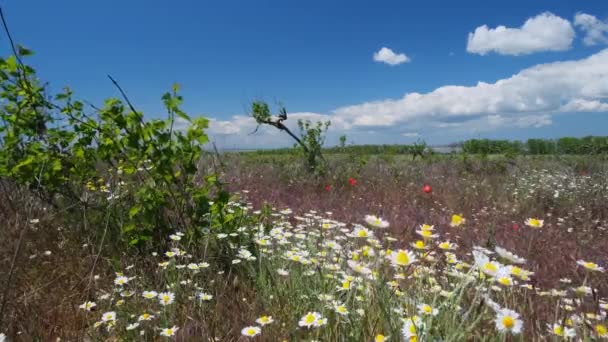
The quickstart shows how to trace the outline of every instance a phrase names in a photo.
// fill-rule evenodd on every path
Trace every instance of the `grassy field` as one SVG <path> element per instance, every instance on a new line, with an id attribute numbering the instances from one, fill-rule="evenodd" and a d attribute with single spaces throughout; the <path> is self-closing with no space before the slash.
<path id="1" fill-rule="evenodd" d="M 570 337 L 579 340 L 596 340 L 607 336 L 608 278 L 603 268 L 608 265 L 608 161 L 602 156 L 519 157 L 440 155 L 413 161 L 407 156 L 331 154 L 326 175 L 309 176 L 297 156 L 231 153 L 206 157 L 200 164 L 203 174 L 214 172 L 231 195 L 226 205 L 205 215 L 209 225 L 190 231 L 171 231 L 156 248 L 141 251 L 111 244 L 113 231 L 102 223 L 118 205 L 101 211 L 50 206 L 8 179 L 2 182 L 0 249 L 0 279 L 4 285 L 2 332 L 15 340 L 159 340 L 164 339 L 218 341 L 256 340 L 261 341 L 446 341 L 559 340 Z M 83 195 L 108 200 L 117 183 L 128 189 L 138 186 L 137 179 L 109 169 L 106 181 L 87 188 Z"/>

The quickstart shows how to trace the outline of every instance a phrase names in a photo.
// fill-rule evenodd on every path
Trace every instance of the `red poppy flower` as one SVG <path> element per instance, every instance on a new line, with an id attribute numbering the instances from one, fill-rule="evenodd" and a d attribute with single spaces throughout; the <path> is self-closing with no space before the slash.
<path id="1" fill-rule="evenodd" d="M 331 185 L 326 185 L 325 188 L 325 190 L 329 192 L 331 189 Z"/>
<path id="2" fill-rule="evenodd" d="M 519 225 L 516 223 L 515 222 L 512 226 L 513 230 L 518 230 L 519 229 Z"/>
<path id="3" fill-rule="evenodd" d="M 351 177 L 348 179 L 348 183 L 352 186 L 356 185 L 357 181 L 357 180 Z"/>
<path id="4" fill-rule="evenodd" d="M 427 192 L 427 194 L 432 192 L 432 187 L 429 185 L 424 185 L 423 190 L 426 194 Z"/>

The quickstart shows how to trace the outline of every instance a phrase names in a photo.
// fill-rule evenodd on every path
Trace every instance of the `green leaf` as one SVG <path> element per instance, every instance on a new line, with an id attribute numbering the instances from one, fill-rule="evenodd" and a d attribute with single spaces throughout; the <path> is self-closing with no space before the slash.
<path id="1" fill-rule="evenodd" d="M 129 211 L 129 217 L 132 218 L 138 214 L 141 211 L 142 207 L 138 205 L 131 207 Z"/>
<path id="2" fill-rule="evenodd" d="M 129 223 L 121 228 L 123 233 L 127 233 L 132 231 L 135 230 L 135 224 L 133 223 Z"/>
<path id="3" fill-rule="evenodd" d="M 10 72 L 14 72 L 17 71 L 18 66 L 16 57 L 13 54 L 6 59 L 7 70 Z"/>
<path id="4" fill-rule="evenodd" d="M 21 56 L 28 56 L 33 55 L 33 51 L 30 50 L 20 45 L 17 45 L 17 51 L 20 57 Z"/>
<path id="5" fill-rule="evenodd" d="M 35 156 L 31 155 L 30 155 L 24 160 L 23 160 L 19 163 L 12 169 L 17 170 L 25 166 L 29 165 L 33 163 L 35 159 Z"/>

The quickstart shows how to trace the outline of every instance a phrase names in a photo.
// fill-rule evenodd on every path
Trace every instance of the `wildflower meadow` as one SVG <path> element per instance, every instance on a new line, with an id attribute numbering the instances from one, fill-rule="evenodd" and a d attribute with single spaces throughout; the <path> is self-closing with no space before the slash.
<path id="1" fill-rule="evenodd" d="M 604 137 L 532 139 L 526 143 L 472 139 L 443 154 L 421 140 L 407 145 L 346 145 L 346 135 L 340 137 L 340 146 L 324 147 L 328 132 L 345 123 L 316 120 L 312 112 L 295 121 L 281 103 L 275 107 L 258 100 L 250 102 L 250 127 L 285 136 L 295 147 L 271 150 L 231 151 L 219 149 L 208 134 L 217 120 L 188 113 L 187 88 L 175 83 L 155 98 L 163 116 L 143 115 L 148 99 L 137 99 L 117 76 L 107 75 L 108 98 L 88 101 L 76 89 L 51 87 L 35 69 L 39 64 L 34 51 L 14 41 L 0 8 L 9 50 L 2 50 L 0 70 L 0 341 L 391 341 L 608 341 L 608 140 Z M 406 62 L 406 55 L 389 58 L 391 66 Z M 599 92 L 600 86 L 587 88 L 587 93 Z M 407 95 L 403 101 L 423 95 Z M 601 105 L 588 101 L 586 107 Z"/>

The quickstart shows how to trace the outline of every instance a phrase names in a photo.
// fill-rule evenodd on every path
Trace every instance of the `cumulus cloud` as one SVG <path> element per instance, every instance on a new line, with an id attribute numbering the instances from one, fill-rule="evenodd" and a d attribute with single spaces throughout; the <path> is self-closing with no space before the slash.
<path id="1" fill-rule="evenodd" d="M 592 15 L 584 13 L 576 13 L 574 20 L 574 25 L 582 30 L 585 34 L 583 40 L 584 44 L 589 46 L 601 44 L 608 44 L 608 20 L 602 21 Z"/>
<path id="2" fill-rule="evenodd" d="M 606 111 L 608 95 L 608 48 L 584 59 L 544 64 L 540 64 L 523 70 L 509 78 L 501 79 L 493 83 L 478 82 L 476 86 L 463 86 L 451 85 L 440 87 L 428 93 L 407 93 L 402 98 L 368 102 L 336 109 L 333 114 L 344 122 L 353 126 L 390 126 L 415 122 L 437 122 L 464 121 L 483 116 L 498 115 L 502 118 L 528 117 L 519 124 L 534 123 L 528 119 L 535 115 L 583 111 Z"/>
<path id="3" fill-rule="evenodd" d="M 375 52 L 373 56 L 374 61 L 379 62 L 385 63 L 393 66 L 396 65 L 409 62 L 410 58 L 403 53 L 396 53 L 391 49 L 386 47 L 382 47 L 379 51 Z"/>
<path id="4" fill-rule="evenodd" d="M 428 138 L 431 134 L 456 137 L 468 135 L 472 132 L 488 132 L 508 128 L 533 128 L 551 125 L 553 115 L 563 113 L 608 112 L 608 48 L 582 59 L 541 64 L 523 70 L 511 76 L 492 83 L 480 82 L 473 86 L 447 85 L 426 93 L 406 93 L 403 97 L 363 103 L 340 107 L 327 113 L 301 112 L 288 114 L 287 125 L 297 132 L 297 119 L 308 119 L 312 121 L 331 120 L 329 143 L 337 143 L 339 134 L 345 134 L 354 141 L 367 143 L 404 142 L 419 135 Z M 224 120 L 210 119 L 209 135 L 223 147 L 250 147 L 291 146 L 293 142 L 290 137 L 272 127 L 262 127 L 256 135 L 249 134 L 256 129 L 256 121 L 245 115 L 237 115 Z"/>
<path id="5" fill-rule="evenodd" d="M 549 12 L 545 12 L 528 19 L 520 28 L 509 28 L 501 25 L 495 28 L 490 28 L 486 25 L 477 27 L 474 32 L 469 33 L 467 47 L 467 52 L 483 55 L 492 52 L 504 55 L 522 55 L 545 51 L 562 51 L 570 49 L 575 35 L 574 29 L 569 21 L 553 14 Z"/>

